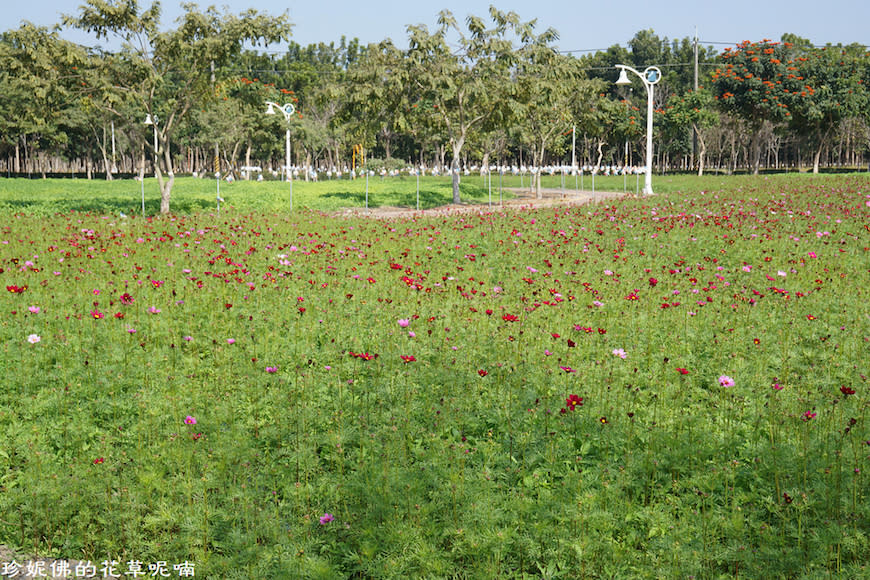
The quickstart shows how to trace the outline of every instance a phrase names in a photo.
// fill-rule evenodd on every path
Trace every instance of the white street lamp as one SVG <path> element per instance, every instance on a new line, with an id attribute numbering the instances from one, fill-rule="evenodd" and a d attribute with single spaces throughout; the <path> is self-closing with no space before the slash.
<path id="1" fill-rule="evenodd" d="M 615 84 L 622 85 L 631 84 L 626 71 L 630 71 L 640 78 L 644 84 L 647 92 L 648 101 L 647 106 L 647 117 L 646 154 L 645 183 L 642 193 L 646 195 L 653 195 L 652 182 L 652 159 L 653 103 L 654 85 L 658 83 L 661 79 L 661 72 L 656 66 L 651 66 L 645 69 L 642 73 L 631 67 L 626 65 L 615 65 L 620 71 L 619 77 Z"/>
<path id="2" fill-rule="evenodd" d="M 283 106 L 271 101 L 266 101 L 267 106 L 266 115 L 274 115 L 276 106 L 281 111 L 288 124 L 285 135 L 285 175 L 290 184 L 290 209 L 292 212 L 292 173 L 290 165 L 291 163 L 291 150 L 289 122 L 292 118 L 295 112 L 295 108 L 293 104 L 286 102 Z"/>

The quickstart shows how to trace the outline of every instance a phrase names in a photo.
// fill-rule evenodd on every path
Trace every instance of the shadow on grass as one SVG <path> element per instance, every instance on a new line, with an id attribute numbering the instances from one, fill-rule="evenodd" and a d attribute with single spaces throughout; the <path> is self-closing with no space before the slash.
<path id="1" fill-rule="evenodd" d="M 0 207 L 6 207 L 15 212 L 29 213 L 42 215 L 58 213 L 76 212 L 101 215 L 139 215 L 142 210 L 141 198 L 135 199 L 124 197 L 114 197 L 110 198 L 90 199 L 69 198 L 60 200 L 53 200 L 49 202 L 28 200 L 6 200 L 0 201 Z M 171 206 L 173 214 L 188 214 L 212 210 L 216 208 L 215 202 L 205 199 L 174 199 Z M 145 207 L 145 214 L 149 216 L 160 214 L 160 200 L 146 200 Z"/>

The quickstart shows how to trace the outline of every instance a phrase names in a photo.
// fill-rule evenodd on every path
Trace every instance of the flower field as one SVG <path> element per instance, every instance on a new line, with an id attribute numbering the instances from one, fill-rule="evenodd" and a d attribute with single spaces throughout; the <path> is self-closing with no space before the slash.
<path id="1" fill-rule="evenodd" d="M 585 206 L 395 219 L 335 218 L 312 211 L 203 213 L 148 220 L 69 212 L 46 217 L 7 214 L 0 229 L 0 330 L 4 384 L 0 391 L 0 542 L 27 553 L 112 563 L 122 575 L 136 562 L 193 562 L 198 578 L 574 578 L 865 577 L 870 574 L 870 443 L 868 386 L 870 337 L 870 177 L 853 176 L 728 178 L 718 187 Z"/>

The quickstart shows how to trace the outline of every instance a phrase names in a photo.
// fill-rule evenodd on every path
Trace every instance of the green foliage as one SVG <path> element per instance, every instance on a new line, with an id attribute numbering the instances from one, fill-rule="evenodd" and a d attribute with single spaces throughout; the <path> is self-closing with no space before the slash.
<path id="1" fill-rule="evenodd" d="M 287 15 L 272 17 L 251 9 L 239 15 L 223 14 L 212 6 L 201 13 L 194 4 L 188 4 L 176 30 L 161 31 L 158 27 L 160 8 L 157 2 L 140 13 L 136 1 L 88 0 L 77 17 L 67 17 L 65 23 L 95 34 L 97 38 L 114 36 L 125 41 L 120 57 L 130 66 L 112 69 L 118 76 L 105 80 L 116 92 L 130 94 L 143 111 L 154 121 L 154 146 L 147 137 L 142 141 L 151 148 L 156 160 L 155 169 L 161 190 L 160 212 L 168 214 L 175 170 L 170 148 L 174 137 L 193 109 L 210 102 L 215 96 L 214 71 L 240 56 L 243 43 L 268 44 L 281 41 L 289 35 L 290 25 Z"/>
<path id="2" fill-rule="evenodd" d="M 17 29 L 4 32 L 0 38 L 0 139 L 11 141 L 18 138 L 33 153 L 40 149 L 49 150 L 58 145 L 68 143 L 68 117 L 76 112 L 76 99 L 81 78 L 78 68 L 85 64 L 85 54 L 81 48 L 61 38 L 57 31 L 26 23 Z"/>

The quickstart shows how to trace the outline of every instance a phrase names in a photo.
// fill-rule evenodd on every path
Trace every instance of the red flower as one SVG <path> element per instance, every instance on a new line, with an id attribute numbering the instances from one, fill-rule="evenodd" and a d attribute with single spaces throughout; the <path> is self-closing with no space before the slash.
<path id="1" fill-rule="evenodd" d="M 689 372 L 686 368 L 682 368 L 678 367 L 675 369 L 682 375 L 688 375 L 689 373 Z"/>
<path id="2" fill-rule="evenodd" d="M 476 372 L 480 375 L 478 376 L 484 377 L 488 375 L 488 373 L 486 370 L 482 369 L 481 369 Z"/>
<path id="3" fill-rule="evenodd" d="M 574 411 L 577 406 L 583 406 L 583 398 L 575 394 L 570 394 L 566 399 L 567 410 Z"/>
<path id="4" fill-rule="evenodd" d="M 847 386 L 844 385 L 840 387 L 840 392 L 845 396 L 847 396 L 854 395 L 856 391 L 853 389 Z"/>
<path id="5" fill-rule="evenodd" d="M 415 362 L 417 359 L 412 355 L 401 355 L 400 357 L 403 361 L 405 363 Z"/>
<path id="6" fill-rule="evenodd" d="M 507 322 L 513 322 L 518 320 L 518 316 L 510 314 L 506 314 L 502 316 L 502 319 Z"/>
<path id="7" fill-rule="evenodd" d="M 649 285 L 652 287 L 656 286 L 658 284 L 658 280 L 656 278 L 652 277 L 650 277 L 649 280 Z"/>
<path id="8" fill-rule="evenodd" d="M 121 295 L 120 300 L 123 305 L 131 305 L 134 303 L 134 299 L 129 293 L 125 293 Z"/>
<path id="9" fill-rule="evenodd" d="M 93 460 L 93 464 L 96 465 L 102 464 L 104 463 L 104 459 L 103 457 L 99 457 Z"/>

